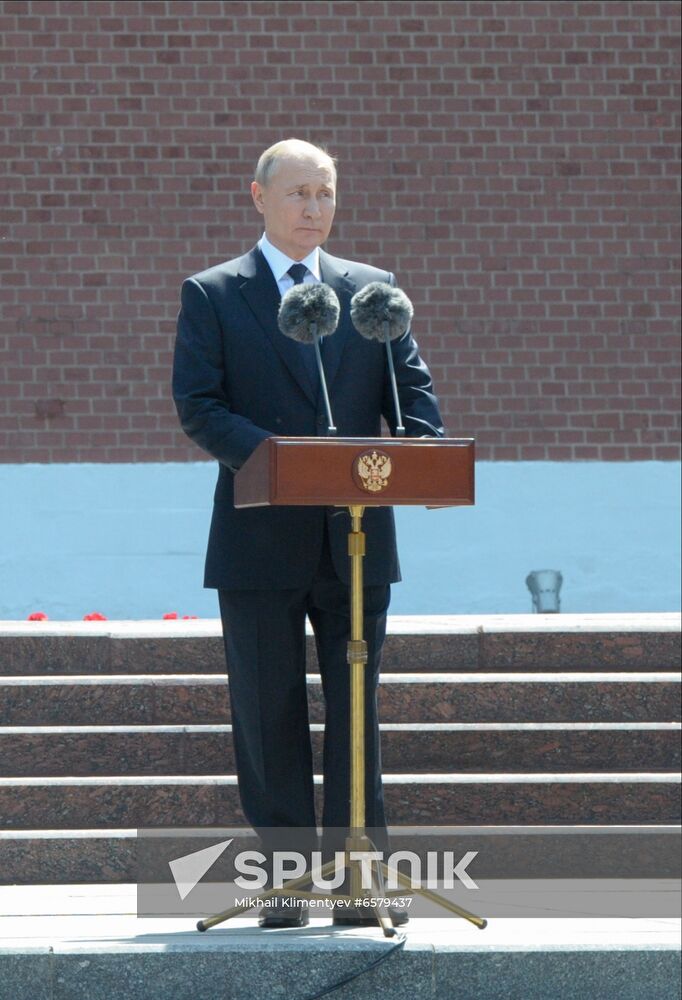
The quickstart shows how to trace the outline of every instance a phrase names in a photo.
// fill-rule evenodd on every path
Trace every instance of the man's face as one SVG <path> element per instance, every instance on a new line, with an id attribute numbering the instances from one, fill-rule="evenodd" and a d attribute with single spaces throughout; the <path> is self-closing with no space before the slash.
<path id="1" fill-rule="evenodd" d="M 264 217 L 266 234 L 271 243 L 289 257 L 300 261 L 326 240 L 330 232 L 335 210 L 335 183 L 334 170 L 324 158 L 287 156 L 281 159 L 267 185 L 263 186 L 254 181 L 250 187 L 255 206 Z"/>

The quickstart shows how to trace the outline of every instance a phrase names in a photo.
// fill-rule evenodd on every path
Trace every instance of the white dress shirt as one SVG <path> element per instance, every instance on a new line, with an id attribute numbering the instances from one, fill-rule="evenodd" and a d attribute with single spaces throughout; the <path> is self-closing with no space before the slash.
<path id="1" fill-rule="evenodd" d="M 308 272 L 303 278 L 304 283 L 315 283 L 321 281 L 321 276 L 319 258 L 319 248 L 317 247 L 306 257 L 300 262 L 290 258 L 272 244 L 264 233 L 258 244 L 260 249 L 269 265 L 277 283 L 281 296 L 294 285 L 294 279 L 287 273 L 290 267 L 294 264 L 300 263 L 307 267 Z"/>

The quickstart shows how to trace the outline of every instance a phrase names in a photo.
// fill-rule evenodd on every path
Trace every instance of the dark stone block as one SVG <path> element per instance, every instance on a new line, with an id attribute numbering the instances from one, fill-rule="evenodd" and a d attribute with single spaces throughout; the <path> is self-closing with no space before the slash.
<path id="1" fill-rule="evenodd" d="M 550 772 L 646 771 L 672 772 L 680 768 L 680 743 L 678 730 L 590 729 L 588 724 L 579 729 L 500 730 L 490 729 L 432 729 L 425 723 L 410 731 L 384 725 L 382 735 L 382 757 L 384 773 Z M 37 733 L 0 732 L 0 776 L 172 775 L 204 775 L 236 773 L 231 731 L 199 732 L 173 731 L 69 732 L 57 727 Z M 318 725 L 311 734 L 315 771 L 321 774 L 323 733 Z"/>
<path id="2" fill-rule="evenodd" d="M 208 936 L 201 946 L 165 944 L 164 949 L 156 953 L 148 951 L 112 953 L 83 952 L 55 955 L 55 1000 L 166 1000 L 170 997 L 211 996 L 226 1000 L 243 1000 L 247 997 L 308 997 L 370 965 L 392 946 L 380 939 L 318 945 L 305 939 L 305 931 L 294 943 L 255 942 L 240 931 L 232 931 L 233 940 L 241 941 L 241 946 L 224 947 L 220 932 L 213 931 L 213 942 Z M 343 989 L 344 1000 L 403 1000 L 433 1000 L 431 949 L 417 948 L 399 953 Z"/>
<path id="3" fill-rule="evenodd" d="M 53 1000 L 52 981 L 52 949 L 49 945 L 41 946 L 37 945 L 18 953 L 10 949 L 0 947 L 0 997 L 4 1000 Z"/>
<path id="4" fill-rule="evenodd" d="M 679 785 L 663 781 L 629 782 L 626 777 L 622 782 L 507 782 L 501 781 L 387 782 L 384 788 L 388 823 L 426 826 L 466 824 L 672 824 L 680 822 Z M 79 783 L 78 779 L 56 783 L 46 779 L 47 784 L 0 784 L 0 811 L 5 829 L 47 829 L 218 825 L 244 825 L 236 784 L 224 781 L 180 784 L 169 781 L 125 783 Z M 318 810 L 321 805 L 321 786 L 317 787 Z"/>
<path id="5" fill-rule="evenodd" d="M 224 675 L 226 671 L 224 649 L 222 637 L 205 636 L 168 638 L 159 637 L 149 638 L 121 638 L 113 636 L 110 641 L 111 647 L 110 663 L 112 673 L 165 673 L 215 673 Z"/>
<path id="6" fill-rule="evenodd" d="M 587 631 L 583 632 L 492 632 L 484 631 L 482 635 L 479 668 L 483 670 L 503 670 L 524 671 L 528 670 L 557 671 L 569 670 L 614 672 L 618 671 L 677 670 L 682 656 L 680 631 L 614 632 Z"/>
<path id="7" fill-rule="evenodd" d="M 488 1000 L 584 1000 L 589 997 L 605 1000 L 642 1000 L 643 996 L 657 1000 L 670 1000 L 679 994 L 679 956 L 672 951 L 646 950 L 582 950 L 574 948 L 554 951 L 531 950 L 524 951 L 473 952 L 462 949 L 438 950 L 435 955 L 435 1000 L 452 1000 L 461 984 L 465 984 L 466 997 L 484 997 Z"/>
<path id="8" fill-rule="evenodd" d="M 37 636 L 0 636 L 0 675 L 53 675 L 81 673 L 111 673 L 111 643 L 107 636 Z"/>

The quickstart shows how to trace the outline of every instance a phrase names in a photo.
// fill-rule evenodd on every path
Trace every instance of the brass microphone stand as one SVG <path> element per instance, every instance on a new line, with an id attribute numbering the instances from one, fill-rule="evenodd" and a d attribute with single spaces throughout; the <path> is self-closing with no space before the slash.
<path id="1" fill-rule="evenodd" d="M 347 539 L 351 570 L 350 600 L 351 604 L 351 634 L 346 650 L 351 672 L 350 748 L 351 756 L 350 807 L 350 832 L 345 841 L 344 864 L 349 876 L 350 894 L 318 893 L 302 888 L 312 883 L 314 877 L 324 877 L 336 869 L 336 861 L 332 861 L 287 883 L 285 887 L 272 889 L 245 903 L 199 921 L 196 929 L 205 931 L 251 908 L 259 900 L 283 896 L 341 901 L 352 907 L 356 900 L 368 898 L 372 895 L 384 898 L 418 894 L 456 915 L 466 919 L 480 929 L 486 928 L 487 920 L 469 912 L 435 892 L 420 886 L 413 886 L 410 879 L 397 870 L 391 870 L 384 861 L 369 860 L 373 889 L 363 888 L 363 860 L 356 855 L 372 853 L 373 847 L 365 828 L 365 667 L 368 657 L 364 633 L 363 566 L 366 536 L 361 528 L 365 506 L 350 504 L 351 528 Z M 362 912 L 373 913 L 386 938 L 397 934 L 385 906 L 362 907 Z M 383 878 L 391 873 L 404 888 L 386 892 L 382 886 Z"/>

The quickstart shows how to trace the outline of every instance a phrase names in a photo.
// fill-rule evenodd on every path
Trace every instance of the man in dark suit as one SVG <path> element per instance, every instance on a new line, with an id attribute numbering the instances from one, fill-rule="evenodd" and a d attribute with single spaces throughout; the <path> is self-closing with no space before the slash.
<path id="1" fill-rule="evenodd" d="M 337 833 L 349 826 L 349 668 L 345 658 L 349 629 L 348 512 L 344 509 L 301 506 L 234 509 L 233 476 L 261 441 L 271 435 L 324 436 L 327 424 L 311 346 L 297 343 L 278 331 L 277 317 L 281 296 L 296 283 L 324 281 L 337 293 L 342 311 L 336 333 L 323 343 L 323 360 L 338 436 L 379 437 L 382 414 L 393 433 L 396 423 L 384 344 L 361 338 L 350 321 L 350 298 L 372 281 L 396 282 L 391 272 L 334 257 L 319 249 L 329 235 L 335 211 L 336 167 L 328 153 L 301 140 L 284 140 L 262 153 L 251 188 L 255 208 L 264 216 L 265 232 L 257 246 L 241 257 L 196 274 L 183 283 L 174 362 L 173 393 L 183 430 L 220 463 L 205 571 L 205 586 L 218 589 L 229 676 L 235 751 L 242 807 L 249 822 L 265 839 L 270 828 L 315 830 L 316 820 L 306 690 L 304 625 L 306 614 L 314 630 L 325 702 L 323 847 L 342 849 Z M 391 508 L 369 507 L 363 520 L 367 549 L 364 562 L 365 634 L 369 656 L 366 672 L 366 825 L 386 847 L 376 695 L 391 583 L 400 579 Z M 409 331 L 391 343 L 406 436 L 442 436 L 443 431 L 429 373 Z M 302 926 L 308 913 L 289 910 L 261 917 L 261 927 Z"/>

